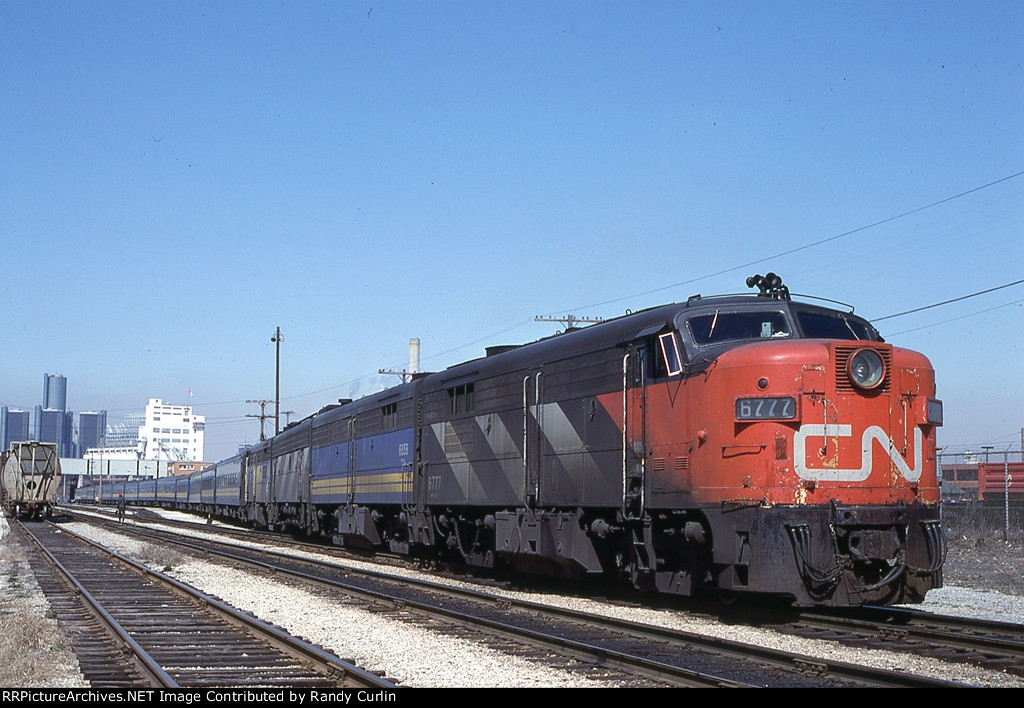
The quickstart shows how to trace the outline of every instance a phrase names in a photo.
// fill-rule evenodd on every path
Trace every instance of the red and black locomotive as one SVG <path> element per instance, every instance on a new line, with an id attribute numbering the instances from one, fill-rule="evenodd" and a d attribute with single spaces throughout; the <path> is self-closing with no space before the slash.
<path id="1" fill-rule="evenodd" d="M 781 594 L 799 605 L 915 602 L 940 585 L 945 548 L 940 525 L 934 430 L 943 422 L 932 369 L 925 356 L 885 343 L 871 324 L 849 312 L 793 299 L 775 274 L 747 279 L 760 294 L 705 298 L 649 309 L 522 346 L 491 348 L 488 355 L 353 402 L 323 410 L 232 460 L 175 483 L 170 492 L 152 484 L 152 494 L 186 507 L 331 536 L 340 543 L 388 547 L 394 551 L 450 554 L 478 566 L 510 565 L 526 573 L 622 575 L 639 588 L 681 594 L 708 592 Z M 151 502 L 136 489 L 126 495 L 133 501 Z"/>

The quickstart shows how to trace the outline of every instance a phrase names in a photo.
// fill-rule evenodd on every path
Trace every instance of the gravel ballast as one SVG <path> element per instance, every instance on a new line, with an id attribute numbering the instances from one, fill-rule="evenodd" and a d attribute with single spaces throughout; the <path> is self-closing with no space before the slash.
<path id="1" fill-rule="evenodd" d="M 326 648 L 372 671 L 377 671 L 406 686 L 502 687 L 507 686 L 595 686 L 594 679 L 552 668 L 402 621 L 393 615 L 343 607 L 335 602 L 260 575 L 229 569 L 213 563 L 186 559 L 172 566 L 169 574 Z M 766 629 L 731 625 L 683 611 L 625 607 L 579 597 L 558 597 L 492 588 L 491 592 L 538 602 L 556 603 L 595 613 L 777 648 L 814 657 L 913 673 L 980 686 L 1024 687 L 1023 678 L 958 663 L 946 662 L 901 652 L 853 648 L 835 642 L 800 638 Z M 934 612 L 1024 622 L 1024 597 L 951 586 L 929 593 L 927 604 L 916 606 Z M 152 545 L 83 524 L 71 524 L 67 527 L 162 569 L 168 562 L 152 557 Z M 416 571 L 388 569 L 395 574 L 422 575 Z M 344 561 L 347 566 L 373 566 L 359 561 Z M 194 535 L 206 536 L 200 527 Z"/>

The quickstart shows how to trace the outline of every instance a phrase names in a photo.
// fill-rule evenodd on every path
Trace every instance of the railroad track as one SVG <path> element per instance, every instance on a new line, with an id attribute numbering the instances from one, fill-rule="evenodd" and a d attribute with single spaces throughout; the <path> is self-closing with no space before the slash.
<path id="1" fill-rule="evenodd" d="M 918 610 L 869 606 L 843 611 L 803 611 L 793 625 L 792 633 L 804 636 L 826 637 L 848 645 L 890 649 L 951 661 L 967 663 L 1024 677 L 1024 625 L 934 614 Z"/>
<path id="2" fill-rule="evenodd" d="M 516 642 L 546 647 L 581 662 L 587 662 L 648 678 L 657 685 L 880 686 L 955 686 L 959 684 L 832 661 L 822 660 L 697 634 L 641 625 L 633 622 L 510 599 L 483 592 L 348 567 L 342 570 L 334 563 L 327 563 L 267 550 L 190 537 L 186 540 L 168 532 L 146 531 L 161 543 L 171 542 L 188 549 L 271 571 L 279 579 L 285 572 L 302 582 L 323 584 L 348 595 L 357 595 L 378 608 L 391 608 L 466 627 L 468 631 L 512 638 Z M 133 528 L 133 535 L 144 533 Z"/>
<path id="3" fill-rule="evenodd" d="M 84 674 L 93 686 L 201 687 L 301 687 L 394 688 L 394 684 L 360 669 L 274 627 L 242 613 L 217 600 L 81 538 L 51 523 L 12 524 L 12 529 L 39 549 L 32 564 L 40 585 L 71 637 Z"/>
<path id="4" fill-rule="evenodd" d="M 1024 625 L 934 614 L 914 609 L 883 607 L 848 608 L 844 610 L 784 609 L 773 607 L 742 605 L 724 608 L 721 604 L 692 601 L 687 605 L 699 612 L 719 617 L 729 622 L 741 622 L 807 638 L 835 641 L 848 646 L 904 652 L 946 661 L 964 663 L 1024 677 Z M 342 559 L 349 556 L 348 552 L 331 546 L 320 546 L 283 537 L 279 534 L 260 534 L 256 538 L 278 545 L 322 553 Z M 141 519 L 195 531 L 202 526 L 184 521 L 170 521 L 141 508 Z M 243 541 L 253 541 L 251 532 L 226 526 L 217 526 L 206 529 Z M 673 600 L 662 602 L 655 598 L 655 603 L 663 607 L 672 607 Z"/>
<path id="5" fill-rule="evenodd" d="M 805 638 L 831 641 L 852 647 L 886 650 L 933 658 L 944 661 L 969 664 L 993 671 L 1024 677 L 1024 625 L 974 618 L 935 614 L 921 610 L 898 607 L 869 606 L 845 608 L 783 608 L 776 605 L 737 605 L 727 608 L 694 603 L 693 607 L 716 614 L 725 621 L 769 628 L 775 631 Z"/>

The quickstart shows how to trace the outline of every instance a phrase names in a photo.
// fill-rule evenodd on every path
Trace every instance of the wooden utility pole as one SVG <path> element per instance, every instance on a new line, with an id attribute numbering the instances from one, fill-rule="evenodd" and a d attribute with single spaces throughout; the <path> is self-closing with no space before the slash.
<path id="1" fill-rule="evenodd" d="M 276 344 L 275 403 L 275 437 L 280 431 L 280 343 L 284 340 L 279 326 L 277 326 L 275 335 L 270 340 Z"/>
<path id="2" fill-rule="evenodd" d="M 251 399 L 246 401 L 246 403 L 257 404 L 261 407 L 261 412 L 259 415 L 253 414 L 246 414 L 246 417 L 258 418 L 260 421 L 260 441 L 266 440 L 264 428 L 265 420 L 269 417 L 265 412 L 265 408 L 270 402 L 270 401 L 259 399 Z"/>

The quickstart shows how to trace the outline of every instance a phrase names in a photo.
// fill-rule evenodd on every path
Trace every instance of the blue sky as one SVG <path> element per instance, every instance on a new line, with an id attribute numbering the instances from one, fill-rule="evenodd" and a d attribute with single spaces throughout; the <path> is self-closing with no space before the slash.
<path id="1" fill-rule="evenodd" d="M 6 306 L 0 370 L 0 404 L 30 408 L 41 402 L 42 373 L 64 373 L 72 410 L 140 411 L 149 397 L 190 404 L 207 417 L 207 458 L 222 457 L 260 434 L 247 399 L 274 398 L 274 327 L 282 327 L 282 408 L 303 416 L 340 397 L 358 397 L 398 381 L 375 372 L 405 366 L 409 337 L 422 338 L 423 368 L 435 370 L 481 354 L 487 344 L 525 342 L 550 334 L 556 326 L 532 322 L 537 314 L 613 315 L 691 295 L 741 291 L 745 276 L 773 269 L 796 291 L 848 301 L 864 316 L 880 317 L 1020 280 L 1024 189 L 1024 172 L 1024 5 L 1017 3 L 623 2 L 8 2 L 0 3 L 0 222 L 4 259 L 0 293 Z M 936 366 L 947 421 L 939 442 L 949 447 L 1020 446 L 1024 285 L 879 324 L 890 342 L 925 352 Z"/>

